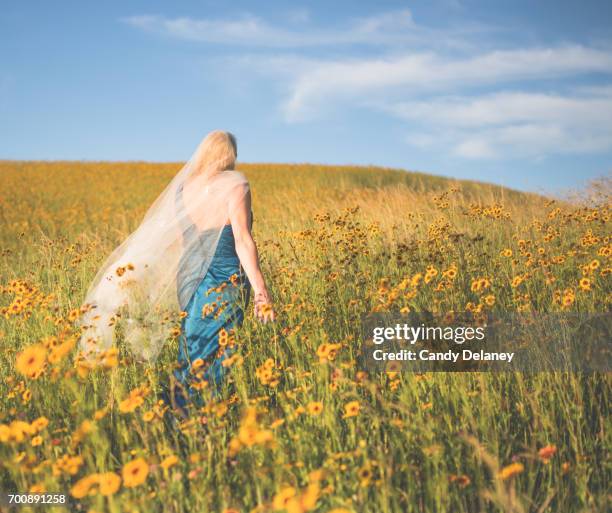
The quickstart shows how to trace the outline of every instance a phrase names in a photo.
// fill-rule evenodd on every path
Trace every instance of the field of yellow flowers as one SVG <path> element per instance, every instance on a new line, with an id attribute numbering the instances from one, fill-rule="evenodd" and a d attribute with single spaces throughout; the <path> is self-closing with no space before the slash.
<path id="1" fill-rule="evenodd" d="M 0 162 L 1 263 L 0 300 L 0 492 L 67 492 L 71 504 L 38 511 L 141 512 L 466 512 L 602 512 L 609 500 L 610 380 L 608 375 L 553 373 L 367 373 L 355 363 L 362 315 L 377 311 L 606 312 L 611 308 L 610 192 L 604 183 L 573 201 L 558 202 L 497 187 L 387 169 L 267 164 L 239 166 L 251 180 L 254 205 L 254 233 L 279 315 L 276 323 L 261 325 L 250 314 L 231 340 L 238 346 L 222 396 L 212 400 L 203 388 L 204 406 L 179 425 L 166 424 L 158 390 L 174 369 L 177 341 L 170 342 L 154 366 L 133 362 L 120 341 L 94 368 L 76 358 L 79 310 L 88 285 L 105 256 L 138 224 L 145 210 L 181 165 L 141 163 L 17 162 Z"/>

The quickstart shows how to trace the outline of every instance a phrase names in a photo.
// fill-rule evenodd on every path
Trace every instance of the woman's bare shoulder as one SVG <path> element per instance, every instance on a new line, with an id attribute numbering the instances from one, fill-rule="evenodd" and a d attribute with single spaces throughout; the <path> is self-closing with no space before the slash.
<path id="1" fill-rule="evenodd" d="M 227 170 L 222 173 L 227 176 L 226 177 L 229 182 L 230 181 L 238 183 L 242 182 L 248 184 L 248 178 L 240 171 L 233 169 L 231 170 Z"/>
<path id="2" fill-rule="evenodd" d="M 211 189 L 221 194 L 228 194 L 233 195 L 235 191 L 242 191 L 242 193 L 248 192 L 250 188 L 248 180 L 244 174 L 235 170 L 225 170 L 214 177 L 211 183 L 210 182 Z"/>

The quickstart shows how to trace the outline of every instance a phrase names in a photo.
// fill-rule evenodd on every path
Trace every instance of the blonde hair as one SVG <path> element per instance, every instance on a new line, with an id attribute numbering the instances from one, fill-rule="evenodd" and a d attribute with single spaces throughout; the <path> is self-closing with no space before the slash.
<path id="1" fill-rule="evenodd" d="M 198 149 L 195 157 L 196 161 L 197 173 L 203 173 L 208 176 L 212 176 L 221 172 L 235 167 L 237 155 L 237 144 L 235 136 L 229 132 L 220 130 L 216 130 L 209 133 L 203 140 Z"/>

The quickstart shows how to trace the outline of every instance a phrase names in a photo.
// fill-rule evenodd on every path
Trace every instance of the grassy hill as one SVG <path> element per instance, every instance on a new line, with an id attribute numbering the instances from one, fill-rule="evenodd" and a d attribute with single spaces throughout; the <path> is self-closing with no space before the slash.
<path id="1" fill-rule="evenodd" d="M 118 354 L 109 351 L 102 365 L 92 369 L 75 359 L 79 310 L 86 288 L 104 257 L 138 224 L 147 208 L 181 164 L 0 161 L 0 277 L 0 376 L 0 490 L 69 491 L 79 511 L 137 511 L 442 512 L 603 511 L 608 498 L 606 467 L 609 442 L 610 377 L 599 374 L 443 373 L 369 372 L 358 364 L 362 317 L 373 312 L 569 313 L 610 311 L 610 203 L 604 194 L 596 204 L 563 203 L 490 185 L 381 168 L 267 164 L 242 164 L 253 190 L 254 233 L 279 316 L 277 323 L 261 325 L 249 314 L 235 336 L 237 352 L 221 398 L 210 398 L 208 389 L 201 391 L 207 405 L 173 430 L 164 425 L 157 394 L 174 369 L 178 340 L 170 339 L 160 359 L 150 367 L 134 361 L 118 336 Z"/>
<path id="2" fill-rule="evenodd" d="M 454 187 L 461 188 L 460 201 L 467 205 L 472 201 L 483 204 L 504 203 L 506 207 L 519 212 L 537 207 L 543 199 L 538 195 L 519 192 L 499 186 L 464 180 L 456 180 L 415 172 L 373 167 L 327 166 L 304 164 L 242 164 L 238 166 L 251 181 L 255 210 L 266 223 L 273 223 L 275 227 L 286 224 L 298 226 L 309 221 L 317 211 L 328 209 L 339 211 L 346 206 L 363 205 L 367 216 L 382 221 L 402 221 L 407 213 L 432 207 L 432 197 Z M 73 234 L 85 228 L 89 233 L 99 224 L 106 230 L 108 223 L 116 227 L 118 222 L 135 228 L 144 211 L 181 167 L 182 163 L 110 162 L 82 162 L 0 161 L 0 174 L 2 210 L 5 222 L 4 232 L 29 226 L 52 231 L 59 229 L 56 219 L 70 219 L 69 223 L 61 223 L 61 231 Z"/>

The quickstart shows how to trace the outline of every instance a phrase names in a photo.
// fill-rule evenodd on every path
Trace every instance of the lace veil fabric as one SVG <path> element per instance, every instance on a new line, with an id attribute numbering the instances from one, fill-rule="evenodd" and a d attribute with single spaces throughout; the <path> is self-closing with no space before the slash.
<path id="1" fill-rule="evenodd" d="M 155 360 L 175 325 L 170 320 L 184 309 L 200 282 L 204 277 L 213 258 L 222 229 L 229 220 L 231 209 L 235 208 L 249 191 L 248 181 L 243 174 L 233 169 L 236 157 L 236 145 L 234 137 L 227 132 L 213 131 L 203 140 L 189 160 L 150 207 L 137 229 L 113 251 L 100 268 L 87 292 L 82 309 L 80 349 L 88 360 L 113 346 L 117 324 L 121 325 L 125 340 L 135 356 L 142 360 Z"/>

